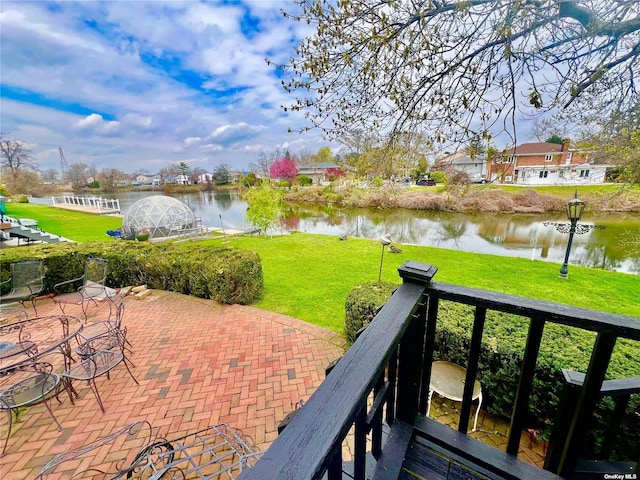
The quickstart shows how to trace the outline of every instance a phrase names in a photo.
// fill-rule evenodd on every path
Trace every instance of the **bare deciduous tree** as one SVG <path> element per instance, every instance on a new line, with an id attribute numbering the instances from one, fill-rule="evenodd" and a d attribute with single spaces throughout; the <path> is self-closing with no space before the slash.
<path id="1" fill-rule="evenodd" d="M 107 168 L 102 170 L 98 173 L 97 178 L 98 182 L 99 181 L 101 189 L 106 192 L 110 192 L 115 191 L 120 184 L 127 178 L 127 174 L 117 169 Z"/>
<path id="2" fill-rule="evenodd" d="M 55 184 L 58 182 L 59 178 L 59 171 L 54 168 L 50 168 L 40 173 L 40 180 L 45 183 L 50 184 Z"/>
<path id="3" fill-rule="evenodd" d="M 0 154 L 1 156 L 0 165 L 9 169 L 14 174 L 18 173 L 21 170 L 37 170 L 37 165 L 31 152 L 26 146 L 24 142 L 20 140 L 7 140 L 4 135 L 0 135 Z"/>
<path id="4" fill-rule="evenodd" d="M 280 159 L 284 156 L 280 148 L 276 148 L 275 150 L 269 153 L 262 151 L 259 154 L 257 161 L 249 166 L 252 171 L 264 178 L 268 178 L 270 174 L 270 170 L 273 165 L 276 161 Z"/>
<path id="5" fill-rule="evenodd" d="M 89 166 L 83 163 L 71 163 L 65 171 L 65 176 L 64 180 L 69 183 L 70 183 L 74 192 L 80 192 L 83 188 L 87 186 L 87 178 Z"/>
<path id="6" fill-rule="evenodd" d="M 597 117 L 584 126 L 585 118 L 580 125 L 582 134 L 578 145 L 584 148 L 593 151 L 600 162 L 618 166 L 620 170 L 621 180 L 630 184 L 640 184 L 640 98 L 636 98 L 629 109 L 624 111 L 616 111 L 607 117 Z M 593 128 L 598 129 L 594 134 Z"/>
<path id="7" fill-rule="evenodd" d="M 287 68 L 292 77 L 283 82 L 285 89 L 298 95 L 296 101 L 285 109 L 304 110 L 313 127 L 319 127 L 332 137 L 355 128 L 376 132 L 427 132 L 433 141 L 456 142 L 471 136 L 490 137 L 502 131 L 513 133 L 518 112 L 535 113 L 579 103 L 584 96 L 598 99 L 600 110 L 619 107 L 636 95 L 634 81 L 640 74 L 640 2 L 629 0 L 430 0 L 356 0 L 336 2 L 329 0 L 298 0 L 302 13 L 284 15 L 316 26 L 315 34 L 303 40 Z"/>
<path id="8" fill-rule="evenodd" d="M 555 117 L 552 118 L 548 118 L 538 119 L 534 122 L 530 132 L 530 137 L 539 142 L 544 142 L 549 138 L 555 135 L 565 139 L 568 135 L 567 123 Z"/>

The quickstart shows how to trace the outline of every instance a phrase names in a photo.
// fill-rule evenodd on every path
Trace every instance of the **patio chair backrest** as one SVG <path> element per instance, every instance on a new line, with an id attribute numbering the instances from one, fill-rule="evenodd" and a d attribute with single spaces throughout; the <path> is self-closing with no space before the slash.
<path id="1" fill-rule="evenodd" d="M 90 469 L 74 473 L 74 478 L 124 478 L 124 474 L 135 474 L 132 470 L 121 469 L 135 462 L 138 452 L 146 451 L 147 447 L 157 440 L 161 440 L 148 421 L 137 421 L 121 428 L 109 435 L 98 439 L 86 445 L 80 446 L 54 456 L 42 469 L 36 478 L 39 480 L 47 478 L 51 475 L 56 478 L 60 478 L 60 472 L 56 472 L 56 468 L 62 465 L 60 470 L 64 470 L 65 464 L 77 462 L 77 459 L 91 458 L 92 453 L 96 450 L 108 445 L 110 453 L 105 459 L 103 465 L 85 462 L 81 464 Z"/>
<path id="2" fill-rule="evenodd" d="M 88 257 L 85 262 L 85 267 L 83 285 L 97 284 L 104 285 L 106 280 L 107 270 L 107 260 L 100 258 Z"/>
<path id="3" fill-rule="evenodd" d="M 42 263 L 40 259 L 26 259 L 11 263 L 10 267 L 11 271 L 12 290 L 17 290 L 25 287 L 29 289 L 32 295 L 39 293 L 44 289 L 44 277 Z"/>

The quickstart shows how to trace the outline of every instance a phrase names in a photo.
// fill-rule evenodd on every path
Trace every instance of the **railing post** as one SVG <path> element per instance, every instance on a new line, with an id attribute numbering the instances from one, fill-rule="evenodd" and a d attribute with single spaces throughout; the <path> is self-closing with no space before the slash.
<path id="1" fill-rule="evenodd" d="M 422 377 L 422 368 L 425 363 L 424 354 L 426 339 L 425 335 L 426 327 L 426 306 L 424 302 L 420 302 L 403 336 L 399 346 L 398 387 L 396 415 L 398 419 L 412 425 L 418 412 Z M 398 270 L 403 282 L 409 282 L 427 285 L 431 280 L 437 271 L 436 267 L 416 262 L 406 262 Z"/>
<path id="2" fill-rule="evenodd" d="M 423 364 L 422 351 L 422 346 L 424 341 L 425 327 L 424 323 L 419 315 L 414 314 L 409 325 L 402 338 L 399 349 L 398 386 L 398 397 L 396 414 L 398 419 L 408 424 L 412 425 L 418 412 L 418 403 L 420 390 L 421 368 Z"/>

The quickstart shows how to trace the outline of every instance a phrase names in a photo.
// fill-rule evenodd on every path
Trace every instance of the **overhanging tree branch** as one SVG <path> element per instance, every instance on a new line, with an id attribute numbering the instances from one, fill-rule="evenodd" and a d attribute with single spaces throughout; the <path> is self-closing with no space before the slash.
<path id="1" fill-rule="evenodd" d="M 298 96 L 291 109 L 304 110 L 313 127 L 317 127 L 334 137 L 351 128 L 405 133 L 410 130 L 424 131 L 431 139 L 462 138 L 466 135 L 480 133 L 488 135 L 493 127 L 502 125 L 514 131 L 517 113 L 524 108 L 540 111 L 576 102 L 586 93 L 601 92 L 600 86 L 606 83 L 608 91 L 601 98 L 617 96 L 623 104 L 635 93 L 634 79 L 640 68 L 638 45 L 640 41 L 640 3 L 596 0 L 500 0 L 438 1 L 404 0 L 371 2 L 367 0 L 334 1 L 326 0 L 299 1 L 302 12 L 297 18 L 318 26 L 316 32 L 301 43 L 289 67 L 290 77 L 283 82 L 286 90 Z"/>

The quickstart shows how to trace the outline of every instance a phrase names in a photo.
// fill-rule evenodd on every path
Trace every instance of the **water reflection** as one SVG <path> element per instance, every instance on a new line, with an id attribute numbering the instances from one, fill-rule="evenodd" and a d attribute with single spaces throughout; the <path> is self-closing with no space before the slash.
<path id="1" fill-rule="evenodd" d="M 306 232 L 372 238 L 388 235 L 397 243 L 424 245 L 505 256 L 515 256 L 563 263 L 568 236 L 542 224 L 546 221 L 566 222 L 562 215 L 518 214 L 468 214 L 398 210 L 325 208 L 321 206 L 286 205 L 279 227 L 280 234 L 296 230 Z M 605 229 L 595 229 L 588 233 L 574 237 L 570 263 L 630 273 L 640 273 L 640 258 L 630 256 L 620 241 L 627 231 L 640 236 L 640 217 L 622 214 L 608 214 L 601 216 L 587 216 L 584 223 L 603 225 Z M 217 227 L 251 229 L 245 218 L 246 204 L 235 192 L 221 192 L 215 191 L 196 194 L 179 194 L 171 195 L 189 206 L 205 225 Z M 118 195 L 123 211 L 135 201 L 152 193 L 133 192 Z"/>

